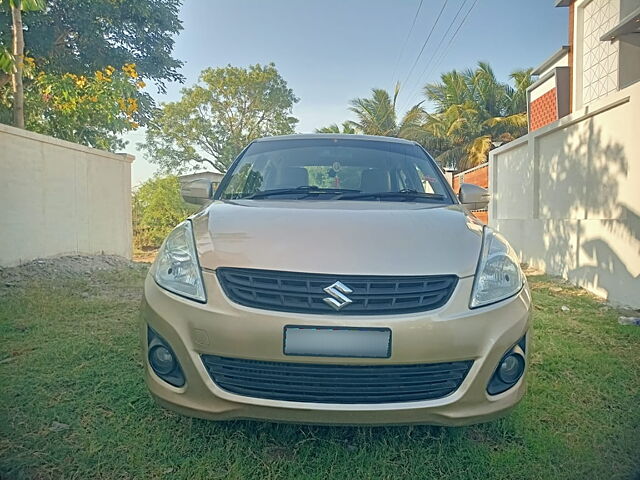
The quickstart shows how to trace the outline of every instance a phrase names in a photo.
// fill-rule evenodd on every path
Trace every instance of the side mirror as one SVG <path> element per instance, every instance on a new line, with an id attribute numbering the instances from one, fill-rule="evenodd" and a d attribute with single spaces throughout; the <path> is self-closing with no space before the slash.
<path id="1" fill-rule="evenodd" d="M 460 202 L 472 210 L 479 210 L 487 207 L 490 199 L 490 194 L 487 189 L 486 189 L 474 184 L 462 183 L 458 195 Z"/>
<path id="2" fill-rule="evenodd" d="M 202 205 L 208 203 L 213 196 L 214 190 L 211 181 L 204 179 L 196 179 L 181 185 L 181 194 L 183 198 L 187 203 L 198 204 Z"/>

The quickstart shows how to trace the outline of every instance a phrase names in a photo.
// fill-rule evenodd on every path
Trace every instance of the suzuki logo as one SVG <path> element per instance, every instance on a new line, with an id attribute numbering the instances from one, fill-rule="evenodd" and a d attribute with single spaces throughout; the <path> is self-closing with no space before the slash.
<path id="1" fill-rule="evenodd" d="M 331 296 L 323 299 L 325 303 L 326 303 L 332 307 L 336 310 L 340 310 L 341 309 L 353 301 L 345 295 L 353 292 L 352 290 L 341 282 L 337 281 L 329 286 L 323 289 L 325 292 Z"/>

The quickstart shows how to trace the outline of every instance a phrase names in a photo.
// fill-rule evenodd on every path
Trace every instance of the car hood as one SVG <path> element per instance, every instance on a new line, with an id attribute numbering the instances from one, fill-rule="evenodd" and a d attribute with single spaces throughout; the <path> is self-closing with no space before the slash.
<path id="1" fill-rule="evenodd" d="M 245 200 L 241 201 L 216 201 L 192 218 L 196 243 L 202 268 L 214 270 L 219 267 L 232 267 L 315 273 L 363 275 L 418 275 L 455 274 L 461 277 L 474 275 L 481 248 L 482 224 L 459 205 L 440 206 L 429 204 L 396 202 L 340 201 L 312 201 Z"/>

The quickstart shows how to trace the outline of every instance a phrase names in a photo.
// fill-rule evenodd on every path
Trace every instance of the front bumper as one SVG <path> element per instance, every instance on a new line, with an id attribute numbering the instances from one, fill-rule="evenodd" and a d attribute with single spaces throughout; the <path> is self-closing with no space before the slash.
<path id="1" fill-rule="evenodd" d="M 525 335 L 529 327 L 530 294 L 526 285 L 518 295 L 496 304 L 472 310 L 468 306 L 474 277 L 461 278 L 449 302 L 439 309 L 427 312 L 392 316 L 329 316 L 267 311 L 244 307 L 231 303 L 224 295 L 214 273 L 202 272 L 209 301 L 205 304 L 200 304 L 173 294 L 157 286 L 151 275 L 146 278 L 140 330 L 142 340 L 147 384 L 151 393 L 159 404 L 186 415 L 216 420 L 239 419 L 258 419 L 285 422 L 325 424 L 412 424 L 463 425 L 487 421 L 503 415 L 519 402 L 525 391 L 525 375 L 509 390 L 494 396 L 487 394 L 487 385 L 503 355 Z M 248 397 L 231 393 L 222 389 L 213 382 L 200 358 L 204 354 L 276 362 L 296 362 L 320 364 L 369 365 L 420 364 L 474 360 L 471 369 L 458 389 L 446 397 L 431 400 L 379 404 L 338 404 L 297 402 Z M 283 355 L 283 333 L 284 325 L 293 324 L 314 326 L 389 327 L 393 333 L 392 357 L 383 359 L 327 358 Z M 147 358 L 147 329 L 148 325 L 165 339 L 175 352 L 186 378 L 185 386 L 175 388 L 158 377 L 149 366 Z"/>

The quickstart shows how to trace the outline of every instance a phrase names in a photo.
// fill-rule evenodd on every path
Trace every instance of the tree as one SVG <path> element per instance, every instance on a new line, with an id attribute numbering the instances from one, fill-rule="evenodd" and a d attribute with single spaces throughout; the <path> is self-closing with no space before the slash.
<path id="1" fill-rule="evenodd" d="M 177 177 L 172 176 L 161 178 L 153 178 L 142 184 L 135 192 L 133 196 L 133 212 L 132 216 L 133 224 L 134 245 L 138 248 L 157 248 L 176 225 L 198 209 L 198 207 L 187 204 L 181 197 L 180 184 Z"/>
<path id="2" fill-rule="evenodd" d="M 8 0 L 14 2 L 46 4 L 46 10 L 31 12 L 25 19 L 24 37 L 29 56 L 34 59 L 38 68 L 49 74 L 63 75 L 67 73 L 89 77 L 110 65 L 119 66 L 135 64 L 142 80 L 153 81 L 161 92 L 165 92 L 165 81 L 183 81 L 184 77 L 177 72 L 184 63 L 172 57 L 174 38 L 183 28 L 178 15 L 182 0 Z M 138 106 L 138 123 L 146 125 L 155 107 L 154 99 L 148 94 L 139 89 L 135 95 Z M 0 64 L 4 63 L 2 52 L 8 41 L 4 26 L 12 24 L 10 13 L 0 10 Z M 0 73 L 0 89 L 4 81 Z M 21 97 L 17 95 L 18 105 Z"/>
<path id="3" fill-rule="evenodd" d="M 401 87 L 397 84 L 394 91 L 393 98 L 386 90 L 373 88 L 371 98 L 357 98 L 351 101 L 350 109 L 356 116 L 358 120 L 349 122 L 356 130 L 364 134 L 397 137 L 418 140 L 424 136 L 424 132 L 421 128 L 425 113 L 420 102 L 409 109 L 398 123 L 397 119 L 396 102 Z"/>
<path id="4" fill-rule="evenodd" d="M 323 133 L 354 134 L 357 132 L 351 122 L 346 121 L 342 123 L 342 129 L 335 123 L 328 126 L 320 128 L 315 130 L 316 133 Z"/>
<path id="5" fill-rule="evenodd" d="M 248 143 L 259 137 L 293 133 L 297 119 L 291 116 L 293 106 L 298 100 L 278 72 L 274 64 L 263 66 L 258 64 L 245 68 L 229 66 L 222 68 L 207 68 L 201 73 L 198 84 L 182 90 L 182 97 L 179 101 L 163 104 L 147 130 L 146 141 L 142 146 L 146 151 L 151 162 L 158 164 L 165 172 L 183 172 L 198 164 L 205 163 L 224 173 L 233 160 Z"/>
<path id="6" fill-rule="evenodd" d="M 90 75 L 108 65 L 121 66 L 127 64 L 136 64 L 139 73 L 145 81 L 153 80 L 163 90 L 165 81 L 183 81 L 183 76 L 177 72 L 183 63 L 171 57 L 175 36 L 183 28 L 178 16 L 182 0 L 120 0 L 116 1 L 78 0 L 46 0 L 47 11 L 29 13 L 26 24 L 25 39 L 31 57 L 49 73 L 85 75 Z M 0 12 L 0 25 L 9 23 L 9 17 Z M 11 2 L 22 1 L 23 5 L 29 2 L 44 2 L 45 0 L 10 0 Z M 0 44 L 6 40 L 0 33 Z M 4 28 L 0 26 L 0 32 L 4 32 Z"/>
<path id="7" fill-rule="evenodd" d="M 533 85 L 533 68 L 516 70 L 510 74 L 510 78 L 516 87 L 513 88 L 508 86 L 510 99 L 509 112 L 511 114 L 526 112 L 527 108 L 527 96 L 526 92 L 529 86 Z"/>
<path id="8" fill-rule="evenodd" d="M 124 146 L 118 135 L 126 131 L 139 128 L 139 107 L 136 95 L 140 88 L 144 88 L 144 82 L 139 79 L 134 65 L 126 65 L 119 70 L 109 66 L 89 76 L 70 74 L 60 75 L 42 72 L 30 74 L 33 78 L 26 87 L 26 126 L 29 130 L 81 144 L 106 150 L 115 150 Z M 10 100 L 5 96 L 0 96 L 0 121 L 5 120 L 10 108 Z M 32 71 L 32 60 L 27 56 L 28 71 Z"/>
<path id="9" fill-rule="evenodd" d="M 6 48 L 0 42 L 0 69 L 6 78 L 10 77 L 12 86 L 13 98 L 13 125 L 19 128 L 24 128 L 24 103 L 23 80 L 24 52 L 24 32 L 22 18 L 22 11 L 35 11 L 45 9 L 44 0 L 8 0 L 9 8 L 11 14 L 12 24 L 12 52 L 10 55 Z M 2 85 L 2 78 L 0 78 L 0 88 Z"/>
<path id="10" fill-rule="evenodd" d="M 442 74 L 440 82 L 428 84 L 424 87 L 424 93 L 428 100 L 435 105 L 435 113 L 426 115 L 424 128 L 434 145 L 430 149 L 442 165 L 462 170 L 470 168 L 486 161 L 495 141 L 508 142 L 526 133 L 527 126 L 526 109 L 526 89 L 532 82 L 531 69 L 516 71 L 511 74 L 515 87 L 499 82 L 489 64 L 480 61 L 476 70 L 453 71 Z"/>

